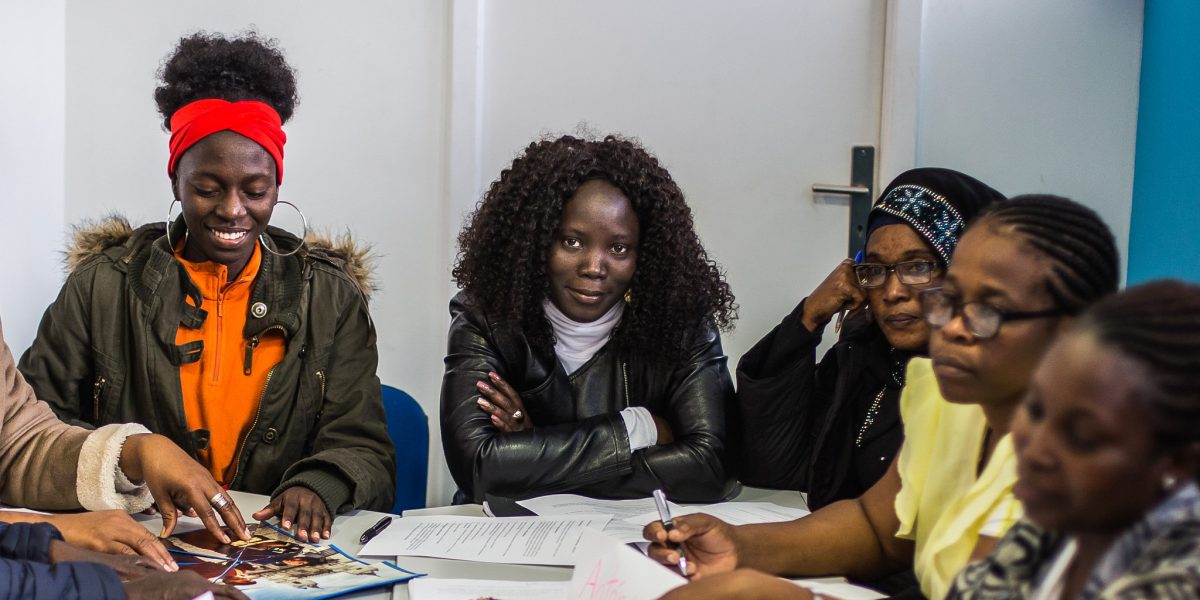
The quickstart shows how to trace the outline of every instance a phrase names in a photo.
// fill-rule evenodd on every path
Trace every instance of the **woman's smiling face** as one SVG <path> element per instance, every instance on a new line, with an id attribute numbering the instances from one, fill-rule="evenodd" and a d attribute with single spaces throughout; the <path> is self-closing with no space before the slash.
<path id="1" fill-rule="evenodd" d="M 276 182 L 276 164 L 270 154 L 256 142 L 232 131 L 222 131 L 206 137 L 186 151 L 177 164 L 174 191 L 183 208 L 183 217 L 189 231 L 182 255 L 191 262 L 209 261 L 224 265 L 228 268 L 230 278 L 236 277 L 252 256 L 256 240 L 268 224 L 278 197 L 279 188 Z"/>

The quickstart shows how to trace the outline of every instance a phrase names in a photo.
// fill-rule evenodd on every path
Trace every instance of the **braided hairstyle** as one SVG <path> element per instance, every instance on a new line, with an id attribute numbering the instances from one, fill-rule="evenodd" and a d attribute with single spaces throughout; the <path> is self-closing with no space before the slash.
<path id="1" fill-rule="evenodd" d="M 170 118 L 177 110 L 196 100 L 215 98 L 229 101 L 256 100 L 272 106 L 285 124 L 290 119 L 299 101 L 294 71 L 288 64 L 275 39 L 262 39 L 256 32 L 250 31 L 230 39 L 220 34 L 200 32 L 181 38 L 177 47 L 164 61 L 157 74 L 162 84 L 153 93 L 166 130 L 170 130 Z"/>
<path id="2" fill-rule="evenodd" d="M 1131 288 L 1105 299 L 1090 308 L 1075 326 L 1075 330 L 1095 335 L 1097 340 L 1139 363 L 1145 371 L 1145 376 L 1139 378 L 1139 398 L 1148 409 L 1159 447 L 1170 448 L 1200 441 L 1200 307 L 1200 286 L 1175 280 L 1159 280 Z"/>
<path id="3" fill-rule="evenodd" d="M 548 257 L 556 238 L 564 205 L 588 180 L 601 179 L 613 184 L 629 199 L 638 217 L 640 233 L 636 270 L 631 283 L 631 300 L 610 341 L 618 352 L 632 351 L 653 361 L 675 362 L 683 358 L 688 342 L 712 323 L 727 331 L 737 316 L 734 297 L 718 265 L 709 258 L 694 229 L 692 214 L 679 187 L 657 159 L 634 141 L 611 134 L 599 141 L 567 136 L 533 142 L 491 185 L 458 238 L 459 249 L 452 275 L 472 305 L 481 307 L 511 331 L 520 331 L 533 346 L 552 351 L 554 338 L 542 304 L 549 292 Z"/>
<path id="4" fill-rule="evenodd" d="M 1078 314 L 1097 300 L 1116 291 L 1119 284 L 1119 260 L 1115 240 L 1111 231 L 1095 211 L 1070 199 L 1058 196 L 1037 194 L 1017 196 L 1006 202 L 993 203 L 982 212 L 975 226 L 988 226 L 1008 229 L 1054 263 L 1046 283 L 1048 292 L 1059 307 L 1069 314 Z"/>

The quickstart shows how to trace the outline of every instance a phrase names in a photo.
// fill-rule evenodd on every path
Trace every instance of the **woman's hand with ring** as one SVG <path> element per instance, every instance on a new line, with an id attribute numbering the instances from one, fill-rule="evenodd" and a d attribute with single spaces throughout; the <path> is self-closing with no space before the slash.
<path id="1" fill-rule="evenodd" d="M 488 372 L 490 382 L 478 381 L 476 386 L 480 393 L 477 403 L 481 410 L 489 414 L 492 423 L 500 432 L 509 433 L 534 428 L 533 423 L 524 406 L 519 393 L 495 372 Z"/>
<path id="2" fill-rule="evenodd" d="M 213 536 L 226 543 L 230 541 L 217 518 L 217 512 L 228 527 L 239 539 L 248 540 L 250 536 L 242 516 L 235 503 L 229 500 L 208 471 L 185 453 L 171 439 L 155 434 L 135 434 L 126 439 L 119 460 L 119 466 L 131 482 L 144 481 L 157 504 L 163 520 L 162 538 L 169 536 L 174 530 L 180 510 L 193 510 Z M 218 493 L 227 501 L 223 506 L 216 506 L 213 500 Z"/>

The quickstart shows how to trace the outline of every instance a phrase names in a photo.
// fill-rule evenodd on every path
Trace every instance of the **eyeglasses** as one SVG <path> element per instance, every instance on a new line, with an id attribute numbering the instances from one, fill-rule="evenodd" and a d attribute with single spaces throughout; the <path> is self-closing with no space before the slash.
<path id="1" fill-rule="evenodd" d="M 930 283 L 938 264 L 932 261 L 916 260 L 892 264 L 870 263 L 862 263 L 854 266 L 854 271 L 858 282 L 861 287 L 868 288 L 878 287 L 885 284 L 889 272 L 895 272 L 900 282 L 906 285 L 918 285 Z"/>
<path id="2" fill-rule="evenodd" d="M 946 294 L 941 287 L 920 291 L 920 297 L 925 321 L 935 328 L 940 328 L 946 325 L 957 315 L 962 315 L 964 328 L 976 339 L 988 339 L 994 337 L 1003 323 L 1011 321 L 1026 320 L 1059 316 L 1067 313 L 1062 309 L 1052 309 L 1024 312 L 1009 312 L 981 302 L 961 302 L 960 298 Z"/>

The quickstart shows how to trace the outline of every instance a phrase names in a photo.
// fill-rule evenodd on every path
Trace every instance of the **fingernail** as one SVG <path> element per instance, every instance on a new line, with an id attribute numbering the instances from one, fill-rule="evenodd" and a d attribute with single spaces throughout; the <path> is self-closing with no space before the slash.
<path id="1" fill-rule="evenodd" d="M 500 419 L 497 416 L 493 415 L 492 414 L 491 419 L 494 423 L 498 424 L 500 423 Z"/>
<path id="2" fill-rule="evenodd" d="M 488 409 L 493 408 L 492 407 L 491 403 L 481 398 L 477 400 L 477 404 L 481 407 L 485 409 Z"/>
<path id="3" fill-rule="evenodd" d="M 285 520 L 285 521 L 281 522 L 284 529 L 291 529 L 291 524 L 290 522 Z"/>
<path id="4" fill-rule="evenodd" d="M 327 530 L 323 532 L 323 536 L 325 539 L 329 539 L 331 534 L 332 533 L 328 530 Z"/>
<path id="5" fill-rule="evenodd" d="M 488 384 L 482 381 L 478 381 L 480 382 L 477 382 L 477 387 L 482 390 L 485 391 L 490 391 L 493 389 Z"/>
<path id="6" fill-rule="evenodd" d="M 308 536 L 306 530 L 300 529 L 298 533 L 300 538 L 307 538 Z"/>
<path id="7" fill-rule="evenodd" d="M 498 374 L 494 372 L 489 372 L 489 378 L 490 378 L 494 381 L 499 381 L 500 378 Z"/>

